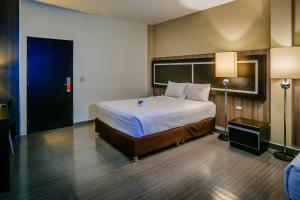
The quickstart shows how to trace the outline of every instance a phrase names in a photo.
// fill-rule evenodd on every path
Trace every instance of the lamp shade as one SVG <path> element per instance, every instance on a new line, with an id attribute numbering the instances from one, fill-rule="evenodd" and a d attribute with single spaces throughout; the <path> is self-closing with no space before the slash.
<path id="1" fill-rule="evenodd" d="M 279 78 L 296 79 L 300 79 L 300 47 L 281 47 L 277 48 L 272 48 L 271 51 L 271 78 Z"/>
<path id="2" fill-rule="evenodd" d="M 215 57 L 216 67 L 216 77 L 227 77 L 225 78 L 233 77 L 237 77 L 237 53 L 235 52 L 219 52 L 221 53 L 216 53 Z"/>

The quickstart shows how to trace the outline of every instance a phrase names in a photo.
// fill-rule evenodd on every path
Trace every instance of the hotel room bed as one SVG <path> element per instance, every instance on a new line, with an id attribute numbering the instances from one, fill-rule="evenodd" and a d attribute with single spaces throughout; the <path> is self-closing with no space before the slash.
<path id="1" fill-rule="evenodd" d="M 140 156 L 151 152 L 183 141 L 189 139 L 207 134 L 214 129 L 215 121 L 216 107 L 214 103 L 210 101 L 206 102 L 170 97 L 163 96 L 153 97 L 144 98 L 144 105 L 139 106 L 136 99 L 122 100 L 97 103 L 96 131 L 99 132 L 101 137 L 114 146 L 129 156 L 132 157 Z"/>

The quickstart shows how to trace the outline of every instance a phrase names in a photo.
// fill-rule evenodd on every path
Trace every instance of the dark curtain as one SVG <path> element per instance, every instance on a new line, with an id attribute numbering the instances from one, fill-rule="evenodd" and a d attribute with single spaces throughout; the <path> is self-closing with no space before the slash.
<path id="1" fill-rule="evenodd" d="M 19 0 L 0 0 L 0 99 L 6 99 L 8 98 L 12 100 L 12 103 L 10 109 L 10 114 L 11 122 L 16 123 L 16 133 L 19 134 Z"/>

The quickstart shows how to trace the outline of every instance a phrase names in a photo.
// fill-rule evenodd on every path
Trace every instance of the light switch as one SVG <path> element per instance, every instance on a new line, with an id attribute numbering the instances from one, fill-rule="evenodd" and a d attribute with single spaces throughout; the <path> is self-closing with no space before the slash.
<path id="1" fill-rule="evenodd" d="M 80 76 L 80 82 L 84 82 L 85 80 L 84 76 Z"/>

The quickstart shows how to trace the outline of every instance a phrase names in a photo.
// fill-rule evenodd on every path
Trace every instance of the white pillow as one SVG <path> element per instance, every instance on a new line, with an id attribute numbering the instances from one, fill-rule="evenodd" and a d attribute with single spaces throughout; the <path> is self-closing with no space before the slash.
<path id="1" fill-rule="evenodd" d="M 185 83 L 177 83 L 169 81 L 168 84 L 165 94 L 165 96 L 175 97 L 180 98 L 185 98 L 185 91 L 184 93 L 187 84 Z"/>
<path id="2" fill-rule="evenodd" d="M 191 83 L 187 84 L 186 91 L 185 89 L 186 96 L 188 99 L 200 101 L 208 101 L 209 97 L 211 84 L 189 84 Z"/>

